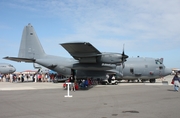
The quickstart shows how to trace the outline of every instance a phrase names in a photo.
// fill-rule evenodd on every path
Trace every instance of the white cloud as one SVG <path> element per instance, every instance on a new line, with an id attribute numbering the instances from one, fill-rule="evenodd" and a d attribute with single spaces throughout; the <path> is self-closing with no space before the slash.
<path id="1" fill-rule="evenodd" d="M 149 1 L 130 1 L 124 4 L 120 3 L 107 5 L 101 4 L 102 5 L 96 4 L 91 4 L 85 8 L 84 7 L 83 11 L 80 10 L 78 15 L 70 14 L 73 16 L 76 23 L 75 25 L 77 32 L 76 36 L 70 36 L 66 38 L 73 40 L 78 38 L 73 37 L 79 37 L 78 39 L 83 39 L 88 40 L 95 43 L 98 39 L 99 44 L 105 47 L 109 45 L 106 44 L 118 44 L 122 45 L 122 42 L 127 44 L 127 48 L 132 47 L 129 49 L 134 49 L 138 51 L 142 51 L 142 46 L 144 51 L 148 51 L 167 50 L 178 47 L 180 40 L 179 41 L 180 33 L 179 35 L 180 27 L 179 23 L 180 19 L 180 12 L 179 1 Z M 111 37 L 109 41 L 109 35 L 116 35 L 116 38 L 112 39 Z M 104 37 L 99 39 L 99 35 Z M 84 11 L 87 12 L 84 15 Z M 107 41 L 109 43 L 103 43 Z M 117 49 L 118 47 L 120 45 L 117 45 Z M 77 17 L 81 16 L 81 18 Z"/>
<path id="2" fill-rule="evenodd" d="M 65 37 L 64 36 L 65 40 L 83 40 L 96 42 L 92 40 L 99 40 L 104 46 L 104 40 L 109 40 L 110 38 L 112 42 L 117 42 L 118 39 L 121 44 L 122 41 L 130 44 L 132 48 L 138 48 L 136 45 L 142 43 L 142 45 L 148 43 L 149 47 L 155 46 L 156 45 L 160 45 L 155 43 L 156 42 L 162 43 L 175 42 L 173 45 L 177 45 L 179 37 L 180 25 L 179 23 L 180 19 L 180 6 L 179 8 L 180 2 L 177 0 L 172 1 L 166 0 L 145 0 L 147 1 L 141 0 L 136 1 L 132 0 L 122 1 L 117 0 L 109 1 L 108 0 L 102 1 L 80 0 L 76 1 L 72 0 L 62 1 L 55 0 L 51 1 L 29 1 L 23 0 L 16 3 L 14 2 L 9 5 L 14 6 L 21 8 L 19 9 L 24 9 L 41 13 L 42 12 L 48 15 L 57 16 L 57 18 L 67 22 L 72 25 L 75 34 L 70 35 Z M 164 50 L 166 46 L 167 49 L 175 47 L 171 46 L 164 45 Z"/>

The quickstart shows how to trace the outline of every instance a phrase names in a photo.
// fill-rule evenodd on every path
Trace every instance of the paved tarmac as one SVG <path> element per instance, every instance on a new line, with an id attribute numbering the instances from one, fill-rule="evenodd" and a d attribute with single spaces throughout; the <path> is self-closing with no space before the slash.
<path id="1" fill-rule="evenodd" d="M 146 83 L 121 83 L 117 85 L 97 85 L 90 89 L 86 90 L 81 90 L 74 92 L 69 93 L 74 97 L 68 98 L 64 97 L 68 92 L 62 88 L 62 83 L 56 83 L 58 84 L 50 83 L 34 83 L 28 82 L 22 83 L 18 83 L 0 82 L 0 118 L 170 118 L 174 117 L 179 118 L 180 114 L 180 92 L 173 92 L 173 85 L 163 84 L 160 81 L 154 84 Z M 172 77 L 170 75 L 169 79 Z"/>

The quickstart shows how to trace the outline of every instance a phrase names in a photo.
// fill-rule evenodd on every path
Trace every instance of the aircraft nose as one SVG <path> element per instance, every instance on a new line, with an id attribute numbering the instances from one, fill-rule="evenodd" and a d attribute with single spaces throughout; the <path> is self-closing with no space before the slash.
<path id="1" fill-rule="evenodd" d="M 16 68 L 12 68 L 12 72 L 15 72 L 16 70 Z"/>
<path id="2" fill-rule="evenodd" d="M 171 68 L 165 68 L 164 73 L 164 75 L 168 75 L 171 74 L 172 70 Z"/>

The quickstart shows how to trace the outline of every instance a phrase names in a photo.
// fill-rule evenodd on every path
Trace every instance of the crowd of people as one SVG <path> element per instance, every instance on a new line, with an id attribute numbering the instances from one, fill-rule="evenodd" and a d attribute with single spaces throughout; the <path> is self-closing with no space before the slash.
<path id="1" fill-rule="evenodd" d="M 72 75 L 71 75 L 68 80 L 66 80 L 63 86 L 63 87 L 67 89 L 67 84 L 65 83 L 70 82 L 71 84 L 69 86 L 70 91 L 75 91 L 79 89 L 87 89 L 93 85 L 101 84 L 98 82 L 98 79 L 86 78 L 82 79 L 78 79 L 78 80 Z"/>
<path id="2" fill-rule="evenodd" d="M 14 74 L 1 74 L 0 72 L 0 82 L 30 82 L 30 81 L 33 82 L 54 82 L 54 80 L 57 75 L 58 74 L 50 73 L 41 73 L 29 74 L 25 74 L 21 73 L 17 74 L 13 73 Z M 71 77 L 64 83 L 69 82 L 71 83 L 70 87 L 71 88 L 69 89 L 74 91 L 80 88 L 87 88 L 92 85 L 96 84 L 100 84 L 100 80 L 99 79 L 95 80 L 91 78 L 81 79 L 75 80 L 77 79 L 73 76 L 69 76 Z M 178 77 L 178 73 L 176 73 L 172 80 L 172 84 L 174 85 L 174 90 L 178 92 L 179 90 L 180 82 L 180 78 Z M 66 84 L 62 85 L 65 87 L 66 87 Z"/>
<path id="3" fill-rule="evenodd" d="M 21 74 L 23 73 L 17 74 L 14 73 L 10 74 L 0 74 L 0 82 L 25 82 L 23 81 L 30 82 L 28 81 L 37 82 L 53 82 L 54 78 L 58 75 L 57 74 L 51 73 L 43 73 L 27 74 Z"/>

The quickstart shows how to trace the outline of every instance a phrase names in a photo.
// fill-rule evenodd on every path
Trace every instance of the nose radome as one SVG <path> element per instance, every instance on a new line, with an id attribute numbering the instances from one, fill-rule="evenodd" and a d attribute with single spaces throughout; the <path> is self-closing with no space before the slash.
<path id="1" fill-rule="evenodd" d="M 15 72 L 16 70 L 16 68 L 13 68 L 12 71 Z"/>
<path id="2" fill-rule="evenodd" d="M 165 68 L 164 73 L 164 75 L 170 75 L 172 71 L 172 69 L 170 68 Z"/>

